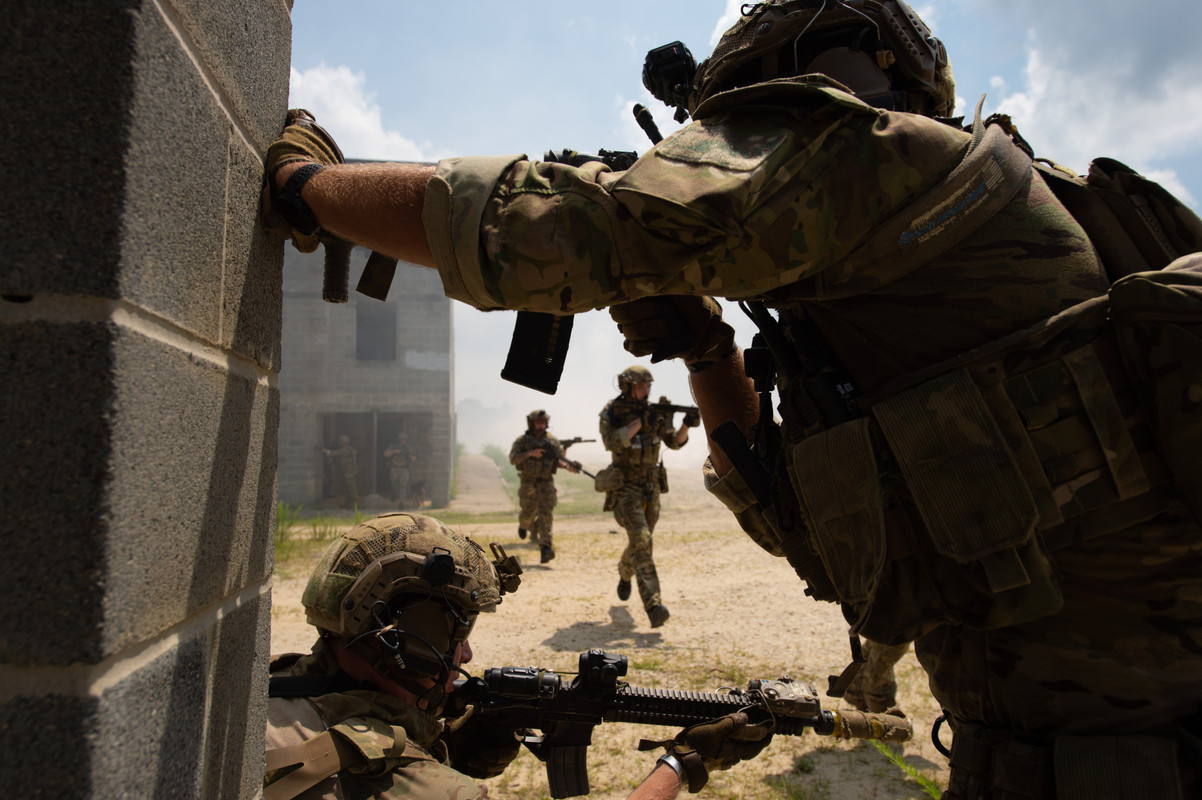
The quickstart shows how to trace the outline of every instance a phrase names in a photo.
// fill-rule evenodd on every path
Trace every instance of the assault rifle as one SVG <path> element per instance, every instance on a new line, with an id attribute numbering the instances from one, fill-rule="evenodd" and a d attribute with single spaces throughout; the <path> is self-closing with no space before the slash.
<path id="1" fill-rule="evenodd" d="M 471 705 L 484 721 L 519 732 L 520 741 L 546 765 L 551 797 L 563 798 L 589 794 L 586 756 L 594 728 L 604 721 L 682 727 L 711 720 L 738 711 L 746 712 L 751 723 L 770 721 L 774 735 L 799 735 L 812 728 L 818 735 L 903 742 L 912 738 L 912 723 L 901 717 L 852 711 L 823 711 L 814 688 L 785 676 L 775 680 L 752 679 L 746 690 L 732 689 L 723 693 L 637 688 L 619 680 L 627 674 L 628 657 L 595 649 L 579 654 L 579 672 L 570 681 L 555 672 L 534 667 L 488 668 L 482 676 L 456 681 L 445 716 L 458 717 Z"/>
<path id="2" fill-rule="evenodd" d="M 573 461 L 565 458 L 560 460 L 563 465 L 568 466 L 580 473 L 585 475 L 590 478 L 596 480 L 596 475 L 587 471 L 579 461 Z"/>
<path id="3" fill-rule="evenodd" d="M 543 455 L 538 458 L 541 460 L 558 460 L 559 465 L 571 468 L 591 478 L 595 479 L 595 475 L 585 470 L 580 462 L 571 460 L 566 458 L 566 452 L 567 448 L 574 444 L 584 442 L 595 442 L 595 439 L 584 439 L 580 437 L 566 440 L 561 440 L 562 454 L 557 456 L 553 447 L 547 446 L 543 446 Z"/>
<path id="4" fill-rule="evenodd" d="M 634 412 L 642 414 L 648 412 L 654 417 L 664 417 L 670 422 L 676 413 L 684 413 L 699 419 L 699 409 L 695 406 L 684 406 L 671 404 L 666 397 L 661 397 L 659 401 L 655 403 L 624 398 L 615 399 L 611 404 L 612 409 L 619 412 Z"/>
<path id="5" fill-rule="evenodd" d="M 500 374 L 503 379 L 552 395 L 556 393 L 568 350 L 574 317 L 539 312 L 518 311 L 506 362 Z M 596 156 L 564 148 L 559 152 L 548 151 L 544 156 L 544 161 L 580 166 L 589 162 L 602 162 L 616 171 L 628 170 L 639 158 L 636 151 L 612 151 L 601 148 Z M 663 139 L 649 110 L 639 103 L 632 108 L 636 121 L 655 145 Z M 655 364 L 688 343 L 681 342 L 677 335 L 667 339 L 651 360 Z M 670 325 L 670 331 L 684 333 L 688 329 L 682 325 Z M 669 306 L 664 313 L 673 313 Z"/>

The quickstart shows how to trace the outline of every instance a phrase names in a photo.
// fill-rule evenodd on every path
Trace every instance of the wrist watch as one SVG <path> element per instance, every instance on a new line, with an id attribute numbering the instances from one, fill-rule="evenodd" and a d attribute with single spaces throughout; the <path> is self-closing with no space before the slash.
<path id="1" fill-rule="evenodd" d="M 687 778 L 683 764 L 672 752 L 666 752 L 657 759 L 657 765 L 661 763 L 666 764 L 676 772 L 680 785 L 681 791 L 687 791 Z"/>
<path id="2" fill-rule="evenodd" d="M 280 190 L 276 193 L 275 202 L 276 208 L 292 228 L 304 235 L 309 236 L 317 233 L 320 227 L 315 215 L 301 196 L 302 189 L 309 180 L 326 167 L 319 163 L 309 163 L 294 171 Z"/>

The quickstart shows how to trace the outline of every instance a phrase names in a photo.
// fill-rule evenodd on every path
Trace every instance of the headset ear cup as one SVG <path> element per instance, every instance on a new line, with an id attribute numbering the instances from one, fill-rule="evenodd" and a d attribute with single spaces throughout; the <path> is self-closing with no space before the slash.
<path id="1" fill-rule="evenodd" d="M 435 599 L 423 599 L 413 604 L 402 604 L 395 612 L 394 628 L 398 632 L 402 651 L 407 667 L 406 671 L 410 676 L 436 678 L 450 668 L 445 662 L 453 652 L 455 643 L 453 635 L 458 626 L 453 612 Z"/>

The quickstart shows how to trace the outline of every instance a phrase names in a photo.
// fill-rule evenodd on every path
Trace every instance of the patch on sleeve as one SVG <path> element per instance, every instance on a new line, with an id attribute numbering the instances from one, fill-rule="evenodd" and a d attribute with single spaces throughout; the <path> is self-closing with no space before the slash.
<path id="1" fill-rule="evenodd" d="M 776 150 L 785 142 L 787 134 L 778 130 L 754 133 L 733 131 L 730 126 L 695 123 L 686 127 L 659 145 L 655 151 L 658 156 L 687 163 L 714 166 L 726 170 L 747 172 L 755 170 Z"/>

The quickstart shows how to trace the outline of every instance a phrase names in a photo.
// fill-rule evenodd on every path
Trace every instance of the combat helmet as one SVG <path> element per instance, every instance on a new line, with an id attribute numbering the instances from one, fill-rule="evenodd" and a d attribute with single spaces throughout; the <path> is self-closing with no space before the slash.
<path id="1" fill-rule="evenodd" d="M 363 658 L 378 671 L 408 688 L 419 678 L 435 678 L 441 684 L 449 674 L 456 645 L 468 638 L 479 612 L 493 612 L 505 593 L 515 591 L 520 583 L 521 566 L 494 543 L 491 548 L 496 560 L 490 561 L 480 546 L 429 516 L 393 512 L 361 523 L 329 545 L 311 576 L 302 598 L 307 620 L 325 634 L 339 637 L 347 649 Z"/>
<path id="2" fill-rule="evenodd" d="M 641 365 L 636 364 L 629 367 L 617 376 L 619 387 L 623 394 L 627 394 L 634 385 L 649 384 L 653 382 L 653 376 L 649 369 Z"/>
<path id="3" fill-rule="evenodd" d="M 528 429 L 533 430 L 533 425 L 535 421 L 543 421 L 549 424 L 549 415 L 545 409 L 537 409 L 527 414 L 527 423 Z"/>
<path id="4" fill-rule="evenodd" d="M 718 92 L 776 78 L 819 72 L 841 83 L 869 105 L 939 117 L 951 116 L 954 108 L 954 81 L 944 45 L 906 3 L 901 0 L 773 0 L 743 5 L 744 15 L 723 35 L 711 56 L 700 64 L 687 91 L 686 109 L 691 115 L 701 103 Z"/>

